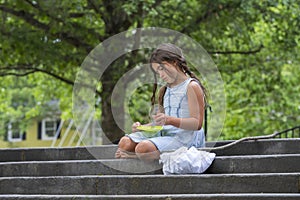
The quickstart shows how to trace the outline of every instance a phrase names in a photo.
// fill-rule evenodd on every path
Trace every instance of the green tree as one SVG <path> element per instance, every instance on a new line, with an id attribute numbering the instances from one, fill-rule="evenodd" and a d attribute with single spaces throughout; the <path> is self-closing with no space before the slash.
<path id="1" fill-rule="evenodd" d="M 1 17 L 0 42 L 1 110 L 1 120 L 5 121 L 12 115 L 29 119 L 40 115 L 44 112 L 41 108 L 51 100 L 60 99 L 60 108 L 65 118 L 71 117 L 72 87 L 78 71 L 84 59 L 93 48 L 106 39 L 120 32 L 139 27 L 147 27 L 152 26 L 172 29 L 188 35 L 200 43 L 210 54 L 217 65 L 225 82 L 227 101 L 227 116 L 222 136 L 226 139 L 238 138 L 246 135 L 267 134 L 276 130 L 281 130 L 298 124 L 299 118 L 299 56 L 300 18 L 298 12 L 300 6 L 297 0 L 264 1 L 222 0 L 213 1 L 205 0 L 195 0 L 181 1 L 177 0 L 159 1 L 151 0 L 123 1 L 97 1 L 93 0 L 69 1 L 0 0 L 0 13 Z M 125 55 L 112 64 L 101 79 L 96 96 L 101 96 L 101 125 L 106 134 L 111 141 L 119 139 L 123 133 L 114 121 L 111 111 L 111 93 L 115 84 L 125 72 L 131 69 L 133 63 L 143 62 L 146 54 L 138 52 L 130 55 Z M 30 93 L 32 97 L 23 100 L 31 103 L 26 109 L 12 106 L 16 99 L 23 99 L 14 94 L 13 86 L 17 80 L 23 82 L 21 88 L 26 88 L 21 94 Z M 129 104 L 138 108 L 143 106 L 145 97 L 142 93 L 146 90 L 138 90 L 135 98 Z M 147 111 L 142 111 L 142 115 L 140 120 L 145 120 Z M 119 106 L 121 119 L 123 114 L 123 105 Z M 148 88 L 148 95 L 152 89 Z"/>

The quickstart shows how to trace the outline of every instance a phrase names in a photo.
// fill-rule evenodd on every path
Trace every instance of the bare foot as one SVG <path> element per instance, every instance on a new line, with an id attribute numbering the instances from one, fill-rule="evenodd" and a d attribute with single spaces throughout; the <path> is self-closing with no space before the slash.
<path id="1" fill-rule="evenodd" d="M 120 149 L 120 158 L 129 159 L 137 159 L 138 158 L 136 154 L 134 152 L 122 151 Z"/>
<path id="2" fill-rule="evenodd" d="M 132 159 L 138 158 L 136 154 L 133 152 L 123 151 L 119 148 L 118 148 L 115 154 L 115 158 L 125 158 L 123 159 L 132 158 L 130 159 L 134 158 Z"/>
<path id="3" fill-rule="evenodd" d="M 120 152 L 121 152 L 120 148 L 118 148 L 115 154 L 115 158 L 121 158 Z"/>

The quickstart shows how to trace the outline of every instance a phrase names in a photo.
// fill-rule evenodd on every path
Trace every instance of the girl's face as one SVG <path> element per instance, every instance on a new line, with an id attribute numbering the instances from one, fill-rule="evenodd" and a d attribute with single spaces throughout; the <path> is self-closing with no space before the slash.
<path id="1" fill-rule="evenodd" d="M 152 63 L 152 67 L 156 74 L 165 82 L 169 84 L 170 84 L 174 83 L 177 79 L 179 73 L 175 65 L 167 62 L 166 62 L 159 63 Z"/>

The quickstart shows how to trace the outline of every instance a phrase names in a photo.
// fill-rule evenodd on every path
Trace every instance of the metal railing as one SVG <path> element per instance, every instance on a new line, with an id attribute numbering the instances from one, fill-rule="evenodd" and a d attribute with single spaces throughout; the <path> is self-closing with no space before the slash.
<path id="1" fill-rule="evenodd" d="M 285 130 L 277 133 L 278 135 L 277 134 L 276 138 L 300 138 L 300 126 L 295 126 L 295 127 L 288 129 Z"/>
<path id="2" fill-rule="evenodd" d="M 264 139 L 282 138 L 283 134 L 286 138 L 300 138 L 300 126 L 298 126 L 279 132 L 275 131 L 273 134 L 267 135 L 255 136 L 245 137 L 227 144 L 221 146 L 213 147 L 209 147 L 199 148 L 199 150 L 210 150 L 208 151 L 215 150 L 222 150 L 226 148 L 231 147 L 238 144 L 239 143 L 247 141 L 256 141 Z"/>

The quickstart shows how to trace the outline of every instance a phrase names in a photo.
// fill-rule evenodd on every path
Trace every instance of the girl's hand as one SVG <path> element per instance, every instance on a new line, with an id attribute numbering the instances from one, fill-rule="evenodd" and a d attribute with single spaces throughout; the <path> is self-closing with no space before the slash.
<path id="1" fill-rule="evenodd" d="M 142 124 L 140 122 L 136 122 L 132 124 L 132 133 L 135 132 L 137 132 L 139 130 L 136 128 Z"/>
<path id="2" fill-rule="evenodd" d="M 163 113 L 159 113 L 157 114 L 152 116 L 154 120 L 155 124 L 156 125 L 161 126 L 166 125 L 167 117 L 168 116 Z"/>

